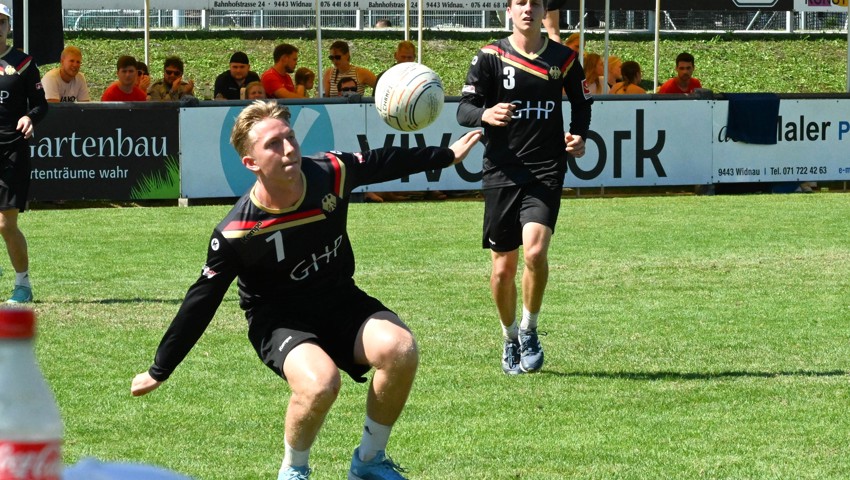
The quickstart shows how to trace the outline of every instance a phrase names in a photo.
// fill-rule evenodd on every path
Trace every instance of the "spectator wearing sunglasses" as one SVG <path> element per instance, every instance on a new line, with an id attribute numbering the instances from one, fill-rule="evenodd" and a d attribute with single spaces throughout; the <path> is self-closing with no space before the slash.
<path id="1" fill-rule="evenodd" d="M 344 77 L 337 82 L 337 88 L 338 96 L 351 96 L 357 94 L 358 90 L 358 82 L 354 78 L 350 77 Z"/>
<path id="2" fill-rule="evenodd" d="M 306 98 L 306 93 L 303 88 L 297 89 L 290 74 L 294 73 L 298 62 L 298 48 L 289 44 L 283 43 L 274 48 L 273 57 L 274 64 L 266 71 L 262 74 L 261 79 L 268 98 Z"/>
<path id="3" fill-rule="evenodd" d="M 325 70 L 323 77 L 323 95 L 327 97 L 333 97 L 338 96 L 338 81 L 344 77 L 350 77 L 356 80 L 358 88 L 357 93 L 364 96 L 366 85 L 374 89 L 377 82 L 375 74 L 367 69 L 362 67 L 358 67 L 351 64 L 350 51 L 348 43 L 340 40 L 331 44 L 329 58 L 334 66 Z"/>
<path id="4" fill-rule="evenodd" d="M 150 101 L 178 101 L 188 97 L 194 97 L 194 84 L 193 80 L 183 81 L 184 63 L 178 56 L 170 56 L 165 59 L 164 64 L 163 79 L 152 84 L 148 90 L 146 98 Z"/>

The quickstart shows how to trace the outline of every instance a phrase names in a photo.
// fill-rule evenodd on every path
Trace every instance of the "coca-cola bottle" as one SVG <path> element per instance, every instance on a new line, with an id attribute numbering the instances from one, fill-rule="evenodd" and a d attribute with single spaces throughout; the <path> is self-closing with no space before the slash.
<path id="1" fill-rule="evenodd" d="M 44 379 L 36 361 L 34 350 L 35 316 L 32 310 L 21 308 L 0 308 L 0 480 L 60 480 L 62 465 L 61 448 L 63 428 L 61 418 L 53 395 Z"/>

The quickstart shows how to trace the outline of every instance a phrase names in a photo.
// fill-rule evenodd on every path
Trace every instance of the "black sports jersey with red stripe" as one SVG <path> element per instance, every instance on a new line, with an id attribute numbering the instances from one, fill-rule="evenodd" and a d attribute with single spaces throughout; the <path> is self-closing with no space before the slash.
<path id="1" fill-rule="evenodd" d="M 32 57 L 21 51 L 14 48 L 10 48 L 0 56 L 0 144 L 6 144 L 22 139 L 24 135 L 16 129 L 19 119 L 24 116 L 29 116 L 34 125 L 46 115 L 48 106 L 40 80 L 39 72 Z"/>
<path id="2" fill-rule="evenodd" d="M 584 87 L 584 74 L 576 52 L 545 37 L 540 51 L 530 55 L 518 51 L 508 38 L 486 45 L 478 52 L 469 69 L 457 115 L 460 125 L 483 128 L 485 149 L 482 185 L 487 188 L 526 184 L 536 178 L 551 186 L 561 188 L 566 166 L 562 103 L 564 90 L 571 105 L 570 133 L 586 138 L 590 123 L 592 99 Z M 500 103 L 512 103 L 518 105 L 511 121 L 505 128 L 482 124 L 481 118 L 484 110 Z"/>
<path id="3" fill-rule="evenodd" d="M 333 152 L 320 157 L 302 157 L 302 171 L 305 187 L 303 197 L 292 207 L 281 211 L 265 209 L 258 203 L 251 192 L 241 197 L 225 218 L 213 231 L 208 248 L 207 259 L 199 278 L 189 290 L 176 316 L 161 341 L 150 374 L 157 380 L 165 380 L 189 352 L 209 324 L 233 280 L 238 277 L 240 304 L 244 310 L 270 304 L 293 310 L 333 297 L 334 292 L 354 285 L 355 260 L 346 228 L 350 191 L 358 186 L 391 180 L 426 170 L 444 168 L 454 161 L 454 153 L 448 148 L 405 149 L 392 147 L 356 154 Z"/>

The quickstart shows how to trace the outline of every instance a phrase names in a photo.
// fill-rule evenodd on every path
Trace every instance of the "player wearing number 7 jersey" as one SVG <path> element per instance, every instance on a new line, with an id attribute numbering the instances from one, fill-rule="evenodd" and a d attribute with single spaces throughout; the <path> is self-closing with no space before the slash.
<path id="1" fill-rule="evenodd" d="M 385 148 L 357 154 L 333 152 L 303 158 L 285 106 L 259 101 L 245 108 L 236 119 L 231 138 L 244 166 L 258 177 L 251 191 L 241 198 L 214 231 L 209 243 L 206 263 L 161 341 L 152 367 L 134 378 L 130 391 L 138 397 L 155 389 L 168 378 L 207 328 L 232 281 L 238 277 L 240 303 L 248 321 L 248 336 L 262 362 L 288 382 L 292 392 L 286 414 L 284 456 L 278 480 L 301 480 L 309 478 L 308 453 L 341 387 L 340 369 L 359 382 L 371 368 L 375 368 L 367 399 L 366 416 L 362 439 L 352 458 L 348 479 L 402 479 L 400 467 L 385 455 L 391 428 L 405 405 L 418 365 L 418 351 L 412 333 L 396 314 L 358 288 L 353 279 L 355 260 L 346 228 L 350 191 L 361 185 L 386 181 L 430 169 L 443 168 L 463 160 L 480 137 L 480 131 L 469 132 L 448 148 L 427 147 L 419 149 Z"/>
<path id="2" fill-rule="evenodd" d="M 538 338 L 537 322 L 548 277 L 548 249 L 557 219 L 568 155 L 579 157 L 584 154 L 584 143 L 590 124 L 592 99 L 584 83 L 583 69 L 574 51 L 541 35 L 541 23 L 545 8 L 543 0 L 508 0 L 507 12 L 513 23 L 513 32 L 509 37 L 483 47 L 472 60 L 457 112 L 457 119 L 462 126 L 483 126 L 485 147 L 482 184 L 485 203 L 482 247 L 491 249 L 492 268 L 490 286 L 502 327 L 503 336 L 502 367 L 506 374 L 537 371 L 543 366 L 543 351 Z M 519 327 L 516 322 L 518 250 L 521 245 L 523 249 L 525 267 L 522 276 L 522 318 Z M 570 130 L 565 133 L 562 109 L 562 92 L 566 92 L 571 108 Z"/>

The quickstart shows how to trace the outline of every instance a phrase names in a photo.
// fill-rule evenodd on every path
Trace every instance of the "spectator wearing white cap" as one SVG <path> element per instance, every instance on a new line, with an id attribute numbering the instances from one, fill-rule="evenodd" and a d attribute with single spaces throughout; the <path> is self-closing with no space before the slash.
<path id="1" fill-rule="evenodd" d="M 59 66 L 47 72 L 42 80 L 45 96 L 48 102 L 90 102 L 90 95 L 85 76 L 80 70 L 82 62 L 82 54 L 80 49 L 74 46 L 67 46 L 61 53 Z"/>
<path id="2" fill-rule="evenodd" d="M 6 44 L 11 28 L 11 11 L 7 5 L 0 3 L 0 99 L 0 196 L 0 234 L 3 238 L 13 267 L 16 273 L 14 291 L 6 303 L 30 303 L 33 299 L 29 275 L 29 262 L 26 238 L 18 227 L 18 215 L 26 208 L 30 182 L 30 149 L 28 139 L 32 138 L 35 124 L 44 118 L 48 108 L 36 63 L 31 56 Z"/>
<path id="3" fill-rule="evenodd" d="M 248 56 L 244 52 L 238 51 L 230 56 L 229 66 L 229 70 L 223 72 L 217 76 L 214 87 L 214 99 L 219 100 L 239 100 L 242 89 L 252 82 L 259 82 L 261 77 L 255 72 L 250 70 L 250 65 Z"/>

